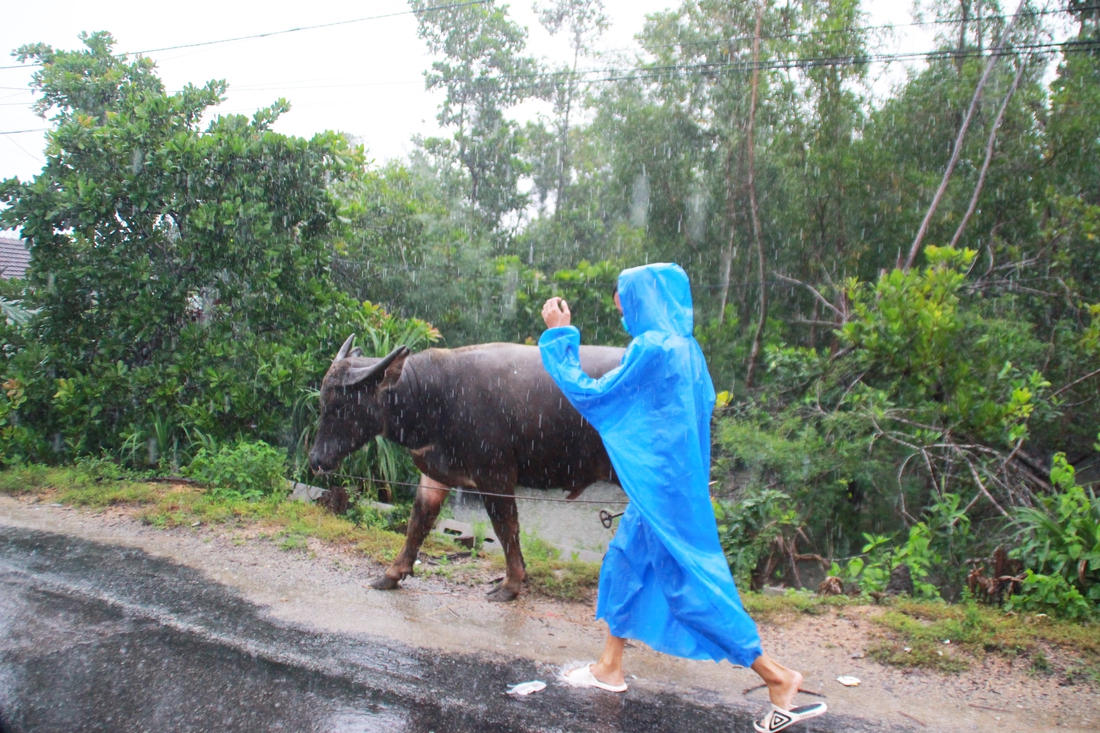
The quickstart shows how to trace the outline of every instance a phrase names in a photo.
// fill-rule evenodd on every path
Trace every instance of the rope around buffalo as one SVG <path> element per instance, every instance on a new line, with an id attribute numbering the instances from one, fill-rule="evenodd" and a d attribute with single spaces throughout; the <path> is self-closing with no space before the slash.
<path id="1" fill-rule="evenodd" d="M 545 497 L 523 496 L 518 496 L 511 494 L 485 492 L 463 487 L 448 487 L 448 490 L 458 490 L 464 493 L 482 496 L 509 498 L 532 501 L 576 503 L 610 505 L 626 505 L 630 501 L 616 500 L 594 500 Z M 389 480 L 373 477 L 359 476 L 343 473 L 336 473 L 334 477 L 369 481 L 373 483 L 377 483 L 419 488 L 421 484 Z"/>

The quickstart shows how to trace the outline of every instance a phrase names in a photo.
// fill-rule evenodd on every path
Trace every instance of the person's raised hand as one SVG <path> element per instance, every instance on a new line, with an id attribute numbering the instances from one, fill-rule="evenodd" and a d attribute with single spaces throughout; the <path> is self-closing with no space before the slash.
<path id="1" fill-rule="evenodd" d="M 559 297 L 552 297 L 546 301 L 542 309 L 542 316 L 547 327 L 552 328 L 570 325 L 571 319 L 571 314 L 567 302 Z"/>

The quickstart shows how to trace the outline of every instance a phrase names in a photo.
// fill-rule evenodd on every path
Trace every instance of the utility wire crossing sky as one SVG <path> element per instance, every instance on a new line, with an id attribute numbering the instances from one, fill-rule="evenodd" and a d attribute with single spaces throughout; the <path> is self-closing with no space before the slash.
<path id="1" fill-rule="evenodd" d="M 344 1 L 312 3 L 307 12 L 300 3 L 271 2 L 261 15 L 235 4 L 198 0 L 188 5 L 187 12 L 125 0 L 104 6 L 61 0 L 45 7 L 23 4 L 6 10 L 6 22 L 0 30 L 0 47 L 10 50 L 39 40 L 58 48 L 78 48 L 80 31 L 108 30 L 118 39 L 118 49 L 153 57 L 169 90 L 218 78 L 229 81 L 227 100 L 214 112 L 249 114 L 285 96 L 293 108 L 276 123 L 278 131 L 307 137 L 328 128 L 357 136 L 376 160 L 403 157 L 413 149 L 413 136 L 439 134 L 435 114 L 443 93 L 425 91 L 423 75 L 433 60 L 416 34 L 417 12 L 397 0 L 376 0 L 367 4 L 372 12 L 364 16 L 364 3 Z M 881 93 L 904 75 L 906 66 L 924 61 L 935 47 L 934 35 L 941 21 L 910 17 L 907 4 L 878 0 L 865 3 L 869 46 L 867 56 L 764 59 L 757 66 L 765 69 L 876 63 L 871 85 Z M 577 70 L 584 84 L 694 73 L 749 73 L 755 67 L 751 61 L 732 59 L 726 63 L 676 65 L 638 69 L 630 61 L 641 51 L 633 36 L 642 30 L 646 15 L 676 6 L 669 0 L 606 0 L 611 27 L 594 47 L 606 55 Z M 34 98 L 28 86 L 34 66 L 15 63 L 0 67 L 0 177 L 33 178 L 43 163 L 45 122 L 30 110 Z M 573 59 L 564 35 L 552 36 L 540 25 L 529 3 L 511 4 L 509 14 L 529 30 L 528 53 L 559 65 Z M 522 121 L 550 111 L 544 102 L 528 101 L 513 112 Z M 813 32 L 797 32 L 773 36 L 789 38 L 852 32 L 861 29 L 844 28 Z M 531 87 L 562 74 L 558 70 L 529 75 Z M 1043 52 L 1066 50 L 1058 42 L 1039 42 L 1030 51 Z M 483 3 L 489 0 L 437 4 L 423 12 Z M 728 45 L 751 44 L 751 37 L 727 39 Z"/>

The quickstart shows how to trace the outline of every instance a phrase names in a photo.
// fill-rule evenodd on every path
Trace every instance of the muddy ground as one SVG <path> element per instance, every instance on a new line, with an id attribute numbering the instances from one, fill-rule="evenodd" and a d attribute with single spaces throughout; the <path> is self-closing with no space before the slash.
<path id="1" fill-rule="evenodd" d="M 486 602 L 487 584 L 463 584 L 436 574 L 408 579 L 400 592 L 378 592 L 364 586 L 382 567 L 349 551 L 310 540 L 305 549 L 283 550 L 275 542 L 226 527 L 201 526 L 163 530 L 143 525 L 124 510 L 93 512 L 43 504 L 34 500 L 0 497 L 0 525 L 64 534 L 86 540 L 132 547 L 193 569 L 237 593 L 278 622 L 334 634 L 370 634 L 427 651 L 488 656 L 503 660 L 532 660 L 545 666 L 594 659 L 603 644 L 604 627 L 592 618 L 592 604 L 557 602 L 527 594 L 509 605 Z M 1092 731 L 1100 730 L 1100 696 L 1086 686 L 1064 686 L 1062 677 L 1030 675 L 1024 663 L 989 656 L 964 673 L 909 671 L 883 666 L 860 655 L 886 632 L 869 618 L 882 611 L 874 607 L 843 607 L 812 616 L 797 616 L 760 626 L 765 648 L 783 663 L 803 671 L 806 688 L 824 694 L 833 712 L 897 730 L 990 731 L 1002 733 L 1043 730 Z M 671 695 L 747 710 L 764 710 L 767 695 L 763 690 L 749 691 L 759 681 L 750 670 L 671 658 L 632 643 L 625 662 L 638 694 Z M 845 688 L 835 680 L 840 675 L 856 676 L 862 684 Z M 486 570 L 480 580 L 489 581 L 492 573 Z"/>

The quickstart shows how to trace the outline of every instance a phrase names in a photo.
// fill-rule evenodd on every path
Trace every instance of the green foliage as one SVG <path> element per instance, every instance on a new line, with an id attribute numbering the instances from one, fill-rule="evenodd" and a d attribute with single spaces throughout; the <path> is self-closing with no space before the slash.
<path id="1" fill-rule="evenodd" d="M 861 555 L 849 558 L 843 567 L 834 561 L 828 574 L 841 578 L 844 582 L 857 584 L 864 593 L 883 591 L 886 587 L 893 569 L 902 564 L 909 566 L 916 597 L 937 600 L 940 596 L 937 586 L 925 580 L 942 560 L 932 548 L 934 534 L 925 522 L 919 522 L 910 528 L 905 541 L 892 546 L 893 542 L 889 536 L 864 534 L 866 542 L 861 551 Z"/>
<path id="2" fill-rule="evenodd" d="M 560 270 L 549 277 L 536 270 L 523 266 L 517 256 L 505 256 L 495 260 L 496 274 L 503 280 L 502 311 L 509 340 L 533 342 L 545 327 L 541 317 L 542 304 L 550 297 L 561 297 L 567 302 L 573 315 L 572 324 L 580 329 L 587 343 L 614 345 L 625 345 L 630 338 L 622 326 L 621 317 L 613 301 L 614 288 L 622 268 L 612 261 L 592 263 L 582 260 L 574 269 Z"/>
<path id="3" fill-rule="evenodd" d="M 224 96 L 224 81 L 167 93 L 150 60 L 115 56 L 109 34 L 84 35 L 82 51 L 58 51 L 41 44 L 20 49 L 20 58 L 42 63 L 34 78 L 41 113 L 53 112 L 46 167 L 32 182 L 6 181 L 0 187 L 3 226 L 19 227 L 31 245 L 32 261 L 23 302 L 36 308 L 28 325 L 3 329 L 2 372 L 10 385 L 0 414 L 0 438 L 5 458 L 57 461 L 107 450 L 137 466 L 186 463 L 194 429 L 225 442 L 245 435 L 301 452 L 315 419 L 316 386 L 339 343 L 353 330 L 379 346 L 399 342 L 420 348 L 439 336 L 426 322 L 397 319 L 376 306 L 352 299 L 334 287 L 328 273 L 327 233 L 338 223 L 329 185 L 356 172 L 363 153 L 332 132 L 306 140 L 277 134 L 270 128 L 289 107 L 283 100 L 249 118 L 237 115 L 206 117 Z"/>
<path id="4" fill-rule="evenodd" d="M 775 554 L 777 540 L 781 542 L 799 525 L 797 514 L 791 506 L 790 496 L 780 491 L 765 489 L 756 491 L 746 491 L 734 501 L 715 500 L 713 504 L 721 543 L 737 584 L 744 588 L 760 589 L 769 579 L 763 575 L 772 569 L 766 561 Z"/>
<path id="5" fill-rule="evenodd" d="M 365 527 L 385 530 L 403 535 L 406 530 L 411 511 L 411 504 L 398 504 L 389 509 L 380 508 L 369 496 L 361 495 L 349 508 L 344 516 L 357 527 Z"/>
<path id="6" fill-rule="evenodd" d="M 493 226 L 507 213 L 523 207 L 526 198 L 518 191 L 517 183 L 526 166 L 518 154 L 522 145 L 522 135 L 517 124 L 503 116 L 506 110 L 532 95 L 531 85 L 524 81 L 537 71 L 536 60 L 521 55 L 526 43 L 526 30 L 508 17 L 506 6 L 498 7 L 490 3 L 452 7 L 427 13 L 418 12 L 418 31 L 431 53 L 440 57 L 425 76 L 427 90 L 442 89 L 446 95 L 437 117 L 441 127 L 457 128 L 452 141 L 430 140 L 424 144 L 464 167 L 466 196 L 477 214 Z M 410 0 L 413 10 L 422 11 L 432 5 L 425 0 Z"/>
<path id="7" fill-rule="evenodd" d="M 1081 606 L 1094 612 L 1100 611 L 1100 501 L 1093 492 L 1077 484 L 1074 467 L 1068 463 L 1064 453 L 1054 455 L 1051 477 L 1055 490 L 1052 494 L 1040 497 L 1038 506 L 1016 508 L 1014 523 L 1018 531 L 1019 543 L 1012 554 L 1024 561 L 1028 572 L 1023 591 L 1009 601 L 1016 606 L 1029 609 L 1036 605 L 1052 605 L 1060 613 L 1080 614 Z"/>
<path id="8" fill-rule="evenodd" d="M 521 531 L 521 545 L 526 560 L 531 561 L 551 561 L 560 559 L 560 551 L 555 547 L 535 534 Z"/>
<path id="9" fill-rule="evenodd" d="M 268 495 L 283 495 L 286 490 L 286 450 L 273 447 L 262 441 L 252 442 L 242 441 L 233 446 L 225 445 L 213 452 L 205 448 L 199 448 L 191 462 L 184 470 L 184 474 L 208 485 L 211 489 L 232 492 L 247 500 L 256 500 Z"/>
<path id="10" fill-rule="evenodd" d="M 92 461 L 78 466 L 53 467 L 40 464 L 25 464 L 0 471 L 0 494 L 37 496 L 41 500 L 100 509 L 111 506 L 129 510 L 140 520 L 156 528 L 190 527 L 197 523 L 271 531 L 287 549 L 303 547 L 308 538 L 315 538 L 362 554 L 378 562 L 391 562 L 405 542 L 404 534 L 368 525 L 357 527 L 347 518 L 334 515 L 323 507 L 304 502 L 286 501 L 282 491 L 249 501 L 236 491 L 218 491 L 125 479 L 117 480 L 102 477 L 103 467 L 87 470 Z M 433 536 L 427 539 L 420 552 L 430 556 L 454 551 L 453 544 Z"/>
<path id="11" fill-rule="evenodd" d="M 1088 620 L 1098 616 L 1097 604 L 1083 596 L 1080 591 L 1060 575 L 1043 575 L 1027 569 L 1020 592 L 1010 597 L 1005 605 L 1009 611 L 1042 612 L 1073 620 Z"/>
<path id="12" fill-rule="evenodd" d="M 850 557 L 833 572 L 871 592 L 884 588 L 892 568 L 901 562 L 910 566 L 918 596 L 938 597 L 937 584 L 955 593 L 963 584 L 967 559 L 1004 532 L 1004 523 L 989 518 L 990 537 L 971 532 L 973 501 L 968 507 L 963 495 L 983 495 L 974 477 L 989 485 L 1007 487 L 992 458 L 1027 440 L 1031 425 L 1056 413 L 1047 395 L 1050 384 L 1034 367 L 1043 351 L 1026 332 L 985 313 L 981 303 L 964 298 L 965 268 L 973 264 L 973 251 L 929 247 L 925 269 L 886 272 L 873 284 L 850 281 L 844 286 L 851 313 L 836 335 L 844 350 L 830 359 L 815 349 L 778 344 L 766 350 L 771 394 L 762 395 L 759 403 L 732 404 L 723 411 L 716 433 L 721 450 L 718 465 L 731 479 L 752 487 L 775 486 L 791 498 L 805 536 L 828 556 Z M 1018 367 L 1004 359 L 1009 352 L 1026 363 Z M 978 443 L 989 448 L 959 447 L 959 443 Z"/>

